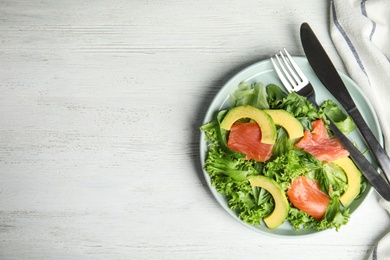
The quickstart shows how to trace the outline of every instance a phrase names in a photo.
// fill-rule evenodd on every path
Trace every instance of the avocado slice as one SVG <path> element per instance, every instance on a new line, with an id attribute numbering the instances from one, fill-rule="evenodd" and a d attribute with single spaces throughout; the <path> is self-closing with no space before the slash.
<path id="1" fill-rule="evenodd" d="M 302 137 L 304 134 L 304 130 L 302 125 L 301 122 L 288 112 L 286 110 L 278 109 L 273 110 L 269 109 L 270 110 L 265 110 L 263 111 L 270 115 L 276 125 L 280 125 L 282 127 L 286 130 L 288 134 L 290 139 L 294 139 Z"/>
<path id="2" fill-rule="evenodd" d="M 275 202 L 275 207 L 272 213 L 263 219 L 265 223 L 269 229 L 273 229 L 283 224 L 286 219 L 288 215 L 289 209 L 289 204 L 285 193 L 281 186 L 277 182 L 270 178 L 261 175 L 257 175 L 252 177 L 249 179 L 251 186 L 264 188 L 270 193 L 273 198 Z"/>
<path id="3" fill-rule="evenodd" d="M 230 130 L 231 126 L 238 120 L 244 118 L 249 118 L 255 121 L 259 126 L 261 130 L 262 135 L 261 140 L 262 143 L 270 144 L 274 144 L 276 139 L 276 127 L 274 122 L 270 116 L 262 110 L 261 110 L 249 105 L 245 105 L 236 107 L 230 109 L 222 121 L 220 125 L 221 129 Z"/>
<path id="4" fill-rule="evenodd" d="M 341 167 L 345 173 L 347 177 L 348 184 L 348 188 L 342 195 L 341 194 L 340 201 L 344 207 L 346 207 L 358 196 L 360 192 L 361 174 L 361 173 L 352 160 L 348 157 L 344 157 L 336 160 L 332 162 Z"/>

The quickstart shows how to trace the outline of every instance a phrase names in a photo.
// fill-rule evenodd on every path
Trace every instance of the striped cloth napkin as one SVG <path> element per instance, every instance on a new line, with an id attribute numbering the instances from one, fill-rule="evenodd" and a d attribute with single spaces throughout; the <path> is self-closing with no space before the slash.
<path id="1" fill-rule="evenodd" d="M 341 57 L 348 72 L 351 77 L 363 90 L 374 107 L 380 122 L 384 137 L 387 153 L 390 154 L 390 0 L 331 0 L 330 5 L 330 33 L 334 44 Z M 390 233 L 380 239 L 378 244 L 374 249 L 369 259 L 390 259 Z M 382 199 L 379 204 L 390 213 L 390 203 Z"/>

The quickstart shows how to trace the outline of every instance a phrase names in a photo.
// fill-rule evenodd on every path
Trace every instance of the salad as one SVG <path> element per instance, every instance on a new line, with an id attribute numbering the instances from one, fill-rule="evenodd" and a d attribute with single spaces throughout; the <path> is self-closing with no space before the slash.
<path id="1" fill-rule="evenodd" d="M 230 96 L 230 109 L 218 111 L 214 119 L 199 128 L 204 132 L 208 147 L 204 168 L 210 177 L 211 185 L 226 198 L 228 206 L 242 221 L 252 225 L 265 225 L 271 230 L 288 221 L 295 230 L 310 229 L 318 230 L 333 229 L 339 230 L 350 218 L 349 205 L 365 191 L 367 183 L 360 172 L 349 158 L 349 154 L 337 139 L 333 138 L 328 126 L 328 117 L 346 134 L 354 130 L 355 126 L 351 118 L 343 113 L 332 100 L 325 101 L 318 110 L 304 97 L 293 92 L 288 94 L 275 84 L 265 85 L 260 82 L 253 84 L 242 82 Z"/>

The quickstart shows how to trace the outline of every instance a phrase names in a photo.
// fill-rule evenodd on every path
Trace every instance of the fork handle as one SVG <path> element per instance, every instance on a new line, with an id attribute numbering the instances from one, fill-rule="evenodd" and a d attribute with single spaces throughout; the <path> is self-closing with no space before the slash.
<path id="1" fill-rule="evenodd" d="M 380 144 L 366 123 L 358 109 L 355 109 L 348 111 L 350 116 L 351 116 L 360 132 L 366 143 L 368 145 L 378 164 L 386 176 L 387 180 L 390 181 L 390 159 L 383 147 Z"/>
<path id="2" fill-rule="evenodd" d="M 355 146 L 337 127 L 330 119 L 330 128 L 334 135 L 339 139 L 346 149 L 350 152 L 350 156 L 366 178 L 377 191 L 385 200 L 390 201 L 390 185 L 383 176 L 379 174 L 372 165 L 365 157 Z"/>
<path id="3" fill-rule="evenodd" d="M 379 143 L 368 126 L 366 122 L 359 111 L 356 106 L 346 112 L 351 116 L 360 132 L 366 143 L 370 149 L 376 160 L 379 166 L 382 170 L 386 177 L 386 181 L 390 183 L 390 159 L 383 147 Z M 318 109 L 319 107 L 315 99 L 315 92 L 310 88 L 306 87 L 298 91 L 299 95 L 306 96 L 309 101 Z"/>

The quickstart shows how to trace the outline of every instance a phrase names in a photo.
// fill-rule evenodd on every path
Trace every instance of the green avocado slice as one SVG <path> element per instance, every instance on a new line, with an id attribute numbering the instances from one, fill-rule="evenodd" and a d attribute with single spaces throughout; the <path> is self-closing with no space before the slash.
<path id="1" fill-rule="evenodd" d="M 352 160 L 348 157 L 343 157 L 345 158 L 338 159 L 332 162 L 341 167 L 344 171 L 347 177 L 348 185 L 348 189 L 341 195 L 340 200 L 344 207 L 346 207 L 358 196 L 360 192 L 361 174 L 361 173 Z"/>
<path id="2" fill-rule="evenodd" d="M 236 107 L 230 109 L 222 121 L 220 125 L 221 128 L 229 131 L 231 127 L 237 120 L 245 118 L 249 118 L 255 121 L 259 126 L 261 130 L 262 135 L 261 140 L 262 143 L 270 144 L 274 144 L 276 139 L 276 127 L 274 122 L 272 118 L 267 113 L 262 110 L 256 108 L 249 105 L 245 105 Z"/>
<path id="3" fill-rule="evenodd" d="M 302 137 L 304 134 L 304 130 L 302 125 L 301 122 L 288 112 L 286 110 L 278 109 L 273 110 L 269 109 L 270 110 L 265 110 L 263 111 L 270 115 L 276 125 L 279 125 L 285 129 L 288 134 L 290 139 L 294 139 Z"/>
<path id="4" fill-rule="evenodd" d="M 289 209 L 289 204 L 285 193 L 281 186 L 277 182 L 270 178 L 261 175 L 257 175 L 250 178 L 250 182 L 251 186 L 260 187 L 266 189 L 270 193 L 273 198 L 275 202 L 275 207 L 272 213 L 263 219 L 268 228 L 271 229 L 277 228 L 279 226 L 284 223 L 288 215 Z"/>

